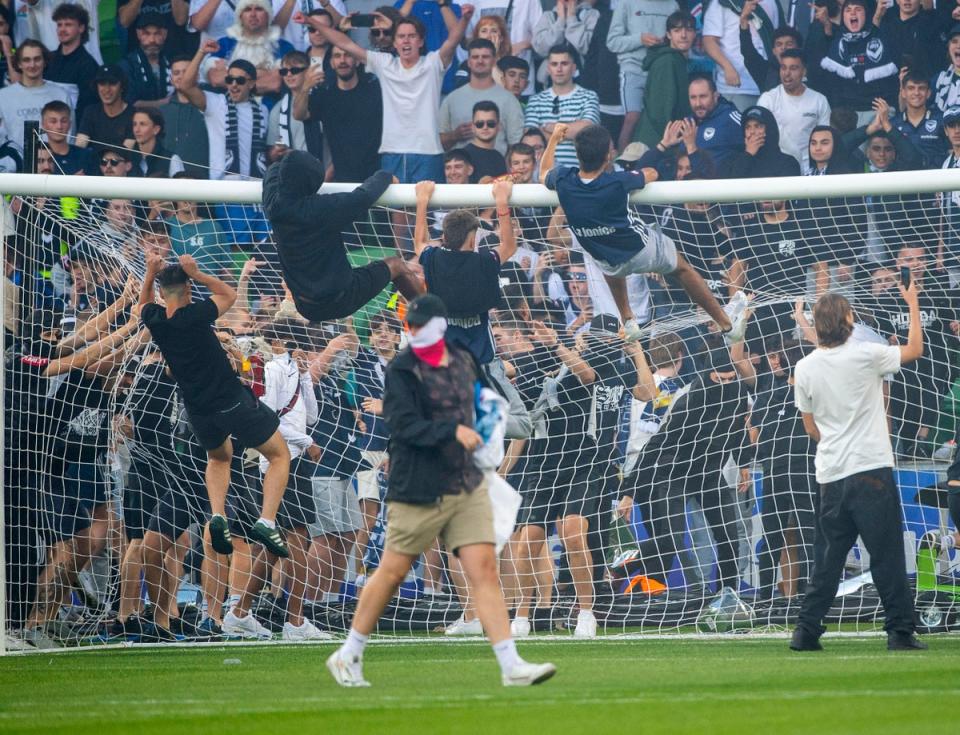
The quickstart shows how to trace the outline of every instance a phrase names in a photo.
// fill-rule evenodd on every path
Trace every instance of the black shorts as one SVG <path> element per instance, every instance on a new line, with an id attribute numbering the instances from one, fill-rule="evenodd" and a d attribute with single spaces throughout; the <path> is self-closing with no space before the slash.
<path id="1" fill-rule="evenodd" d="M 211 513 L 205 482 L 206 455 L 196 443 L 190 441 L 185 452 L 175 452 L 170 448 L 149 456 L 149 461 L 155 477 L 166 490 L 158 499 L 147 529 L 158 533 L 174 541 L 194 523 L 204 524 Z"/>
<path id="2" fill-rule="evenodd" d="M 277 514 L 277 525 L 287 531 L 299 527 L 306 527 L 316 522 L 316 511 L 312 487 L 312 479 L 316 464 L 306 457 L 301 455 L 291 462 L 288 483 Z M 245 476 L 247 481 L 241 488 L 239 483 L 233 483 L 235 494 L 230 498 L 231 511 L 230 525 L 232 533 L 248 540 L 251 528 L 258 519 L 262 501 L 262 476 L 255 468 Z"/>
<path id="3" fill-rule="evenodd" d="M 142 539 L 159 498 L 167 492 L 168 484 L 164 478 L 149 461 L 135 456 L 128 472 L 122 500 L 124 530 L 128 540 Z"/>
<path id="4" fill-rule="evenodd" d="M 588 518 L 597 513 L 602 495 L 602 478 L 597 474 L 588 460 L 570 465 L 566 465 L 544 471 L 539 477 L 535 486 L 524 494 L 518 525 L 530 525 L 547 526 L 556 521 L 570 515 L 580 515 Z"/>
<path id="5" fill-rule="evenodd" d="M 343 318 L 353 315 L 377 296 L 391 281 L 389 266 L 384 261 L 380 260 L 351 270 L 351 278 L 342 291 L 321 300 L 316 300 L 293 294 L 298 312 L 311 322 L 317 322 Z"/>
<path id="6" fill-rule="evenodd" d="M 107 502 L 109 485 L 100 458 L 66 464 L 61 478 L 55 478 L 43 496 L 48 529 L 55 541 L 65 541 L 73 538 L 92 524 L 92 512 L 95 507 Z"/>
<path id="7" fill-rule="evenodd" d="M 223 410 L 210 413 L 199 413 L 188 409 L 187 414 L 190 426 L 197 440 L 205 450 L 213 450 L 219 447 L 230 437 L 234 437 L 245 447 L 258 447 L 265 443 L 279 428 L 279 419 L 276 413 L 256 398 L 251 391 L 246 390 L 238 396 L 236 402 Z"/>

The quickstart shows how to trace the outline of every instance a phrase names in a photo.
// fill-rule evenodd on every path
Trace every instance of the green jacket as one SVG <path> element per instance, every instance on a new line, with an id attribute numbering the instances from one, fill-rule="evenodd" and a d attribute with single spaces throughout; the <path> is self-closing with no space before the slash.
<path id="1" fill-rule="evenodd" d="M 650 47 L 643 61 L 643 69 L 647 74 L 647 83 L 644 93 L 644 109 L 633 139 L 643 142 L 650 148 L 655 147 L 662 137 L 665 128 L 668 122 L 691 116 L 687 92 L 688 82 L 687 59 L 682 53 L 665 45 Z"/>

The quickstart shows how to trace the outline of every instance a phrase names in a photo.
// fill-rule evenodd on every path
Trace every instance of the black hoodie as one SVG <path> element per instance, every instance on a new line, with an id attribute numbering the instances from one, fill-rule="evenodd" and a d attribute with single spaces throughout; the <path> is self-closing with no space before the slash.
<path id="1" fill-rule="evenodd" d="M 352 192 L 325 194 L 316 193 L 324 181 L 325 171 L 321 162 L 307 152 L 293 150 L 268 169 L 263 181 L 263 207 L 272 227 L 284 278 L 296 301 L 304 298 L 314 304 L 327 304 L 335 300 L 352 282 L 352 274 L 343 239 L 343 231 L 355 221 L 366 218 L 367 211 L 391 184 L 392 174 L 381 169 Z"/>
<path id="2" fill-rule="evenodd" d="M 729 178 L 745 178 L 791 176 L 799 176 L 801 173 L 798 161 L 792 156 L 781 151 L 779 145 L 779 128 L 775 117 L 771 111 L 761 106 L 748 107 L 741 117 L 745 138 L 749 120 L 754 119 L 765 125 L 766 135 L 764 144 L 755 155 L 742 150 L 731 157 L 729 163 Z"/>

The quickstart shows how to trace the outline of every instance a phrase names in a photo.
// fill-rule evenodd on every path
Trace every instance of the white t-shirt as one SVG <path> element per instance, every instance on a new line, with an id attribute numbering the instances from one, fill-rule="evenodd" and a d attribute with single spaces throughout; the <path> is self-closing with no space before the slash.
<path id="1" fill-rule="evenodd" d="M 801 164 L 801 169 L 805 171 L 809 166 L 809 137 L 813 128 L 819 125 L 829 125 L 831 109 L 825 96 L 807 87 L 802 95 L 794 96 L 786 93 L 781 84 L 760 96 L 757 104 L 770 110 L 774 115 L 778 123 L 781 151 L 796 158 Z"/>
<path id="2" fill-rule="evenodd" d="M 201 42 L 211 38 L 215 40 L 226 36 L 226 31 L 236 20 L 235 3 L 230 0 L 222 0 L 208 26 L 202 33 Z M 200 11 L 210 0 L 190 0 L 189 11 L 190 18 Z M 192 22 L 188 22 L 188 26 L 191 31 L 197 31 Z"/>
<path id="3" fill-rule="evenodd" d="M 715 79 L 719 94 L 725 95 L 759 95 L 759 88 L 746 69 L 740 47 L 739 15 L 724 7 L 718 2 L 711 2 L 704 14 L 702 35 L 718 37 L 721 50 L 741 77 L 741 87 L 734 87 L 725 83 L 722 69 L 718 66 L 715 71 Z M 772 29 L 780 26 L 779 10 L 775 0 L 760 0 L 759 4 L 768 15 L 772 23 Z M 755 47 L 761 55 L 766 56 L 759 34 L 751 25 L 751 35 Z"/>
<path id="4" fill-rule="evenodd" d="M 398 153 L 432 155 L 444 153 L 439 137 L 440 123 L 439 111 L 442 82 L 446 68 L 437 52 L 431 52 L 420 58 L 416 64 L 408 69 L 403 67 L 398 57 L 383 52 L 367 51 L 366 70 L 379 78 L 383 103 L 383 126 L 380 153 Z"/>
<path id="5" fill-rule="evenodd" d="M 800 412 L 812 414 L 820 434 L 815 460 L 817 482 L 822 484 L 837 481 L 861 472 L 895 465 L 889 434 L 882 390 L 883 375 L 900 370 L 900 347 L 848 339 L 844 345 L 830 348 L 819 348 L 798 362 L 795 371 L 795 403 Z"/>
<path id="6" fill-rule="evenodd" d="M 76 90 L 75 85 L 62 85 L 46 80 L 42 85 L 35 87 L 25 87 L 18 82 L 0 89 L 0 120 L 5 138 L 11 140 L 22 150 L 24 146 L 24 134 L 23 123 L 27 121 L 40 121 L 42 108 L 48 103 L 56 100 L 63 101 L 75 109 L 76 97 L 70 92 Z"/>
<path id="7" fill-rule="evenodd" d="M 227 154 L 226 146 L 228 109 L 226 95 L 204 91 L 206 102 L 204 117 L 208 131 L 210 179 L 224 179 Z M 253 101 L 237 104 L 238 149 L 241 171 L 249 171 L 253 130 Z M 263 133 L 266 134 L 269 118 L 266 108 L 261 104 Z"/>
<path id="8" fill-rule="evenodd" d="M 291 19 L 282 32 L 281 37 L 288 41 L 298 50 L 305 51 L 309 48 L 308 26 L 295 23 Z M 317 0 L 298 0 L 295 5 L 293 13 L 299 11 L 306 15 L 311 11 L 324 9 L 321 3 Z M 346 16 L 348 12 L 342 0 L 330 0 L 330 5 L 341 15 Z M 273 18 L 277 15 L 284 5 L 286 0 L 273 0 Z"/>
<path id="9" fill-rule="evenodd" d="M 57 34 L 56 22 L 51 18 L 57 7 L 65 2 L 83 6 L 87 11 L 91 20 L 88 27 L 89 37 L 84 46 L 99 65 L 103 63 L 100 47 L 98 7 L 96 0 L 38 0 L 37 4 L 32 6 L 23 0 L 19 0 L 15 5 L 18 17 L 15 26 L 16 38 L 20 40 L 31 38 L 41 41 L 48 50 L 55 51 L 60 44 Z M 27 11 L 22 17 L 19 9 L 26 6 Z"/>

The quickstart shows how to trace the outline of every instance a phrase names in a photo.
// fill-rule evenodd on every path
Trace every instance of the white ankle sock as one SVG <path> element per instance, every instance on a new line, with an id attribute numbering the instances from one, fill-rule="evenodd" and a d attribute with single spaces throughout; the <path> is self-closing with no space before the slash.
<path id="1" fill-rule="evenodd" d="M 368 635 L 360 634 L 351 628 L 341 650 L 349 656 L 362 658 L 365 647 L 369 638 Z"/>
<path id="2" fill-rule="evenodd" d="M 257 522 L 263 524 L 271 530 L 276 528 L 276 522 L 274 521 L 268 520 L 262 517 L 260 517 Z"/>
<path id="3" fill-rule="evenodd" d="M 515 642 L 511 637 L 492 646 L 494 652 L 503 674 L 509 674 L 515 665 L 522 662 L 517 651 Z"/>
<path id="4" fill-rule="evenodd" d="M 944 534 L 941 539 L 941 551 L 948 551 L 956 547 L 956 540 L 953 534 Z"/>

